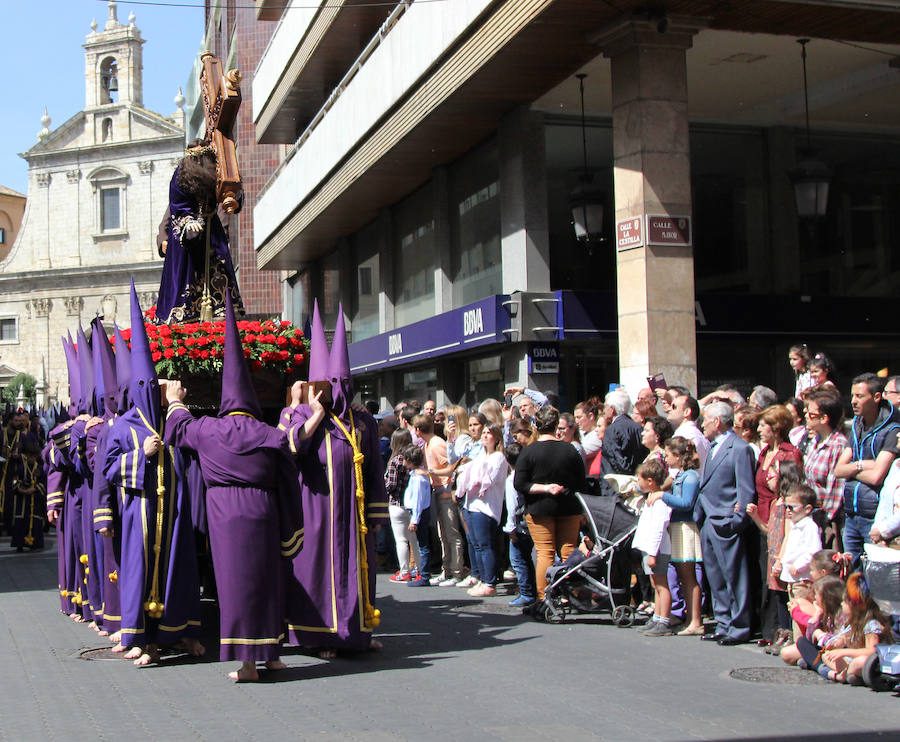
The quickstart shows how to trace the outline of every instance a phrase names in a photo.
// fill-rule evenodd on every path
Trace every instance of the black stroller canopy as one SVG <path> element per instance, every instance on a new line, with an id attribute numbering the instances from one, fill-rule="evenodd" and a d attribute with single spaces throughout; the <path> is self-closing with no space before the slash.
<path id="1" fill-rule="evenodd" d="M 610 495 L 593 495 L 581 493 L 576 493 L 584 512 L 591 524 L 597 542 L 609 544 L 617 541 L 634 529 L 637 521 L 637 516 L 622 504 L 620 497 L 616 494 Z"/>

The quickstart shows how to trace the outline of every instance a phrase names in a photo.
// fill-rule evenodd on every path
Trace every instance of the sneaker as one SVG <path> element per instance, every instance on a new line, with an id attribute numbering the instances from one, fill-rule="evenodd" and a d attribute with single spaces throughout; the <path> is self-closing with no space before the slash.
<path id="1" fill-rule="evenodd" d="M 437 575 L 430 578 L 429 582 L 431 586 L 436 586 L 443 582 L 448 577 L 442 572 Z"/>
<path id="2" fill-rule="evenodd" d="M 431 586 L 430 578 L 426 576 L 421 576 L 407 582 L 407 586 L 418 587 Z"/>
<path id="3" fill-rule="evenodd" d="M 517 580 L 517 576 L 515 572 L 511 569 L 506 569 L 502 576 L 502 581 L 509 582 Z"/>
<path id="4" fill-rule="evenodd" d="M 661 621 L 656 621 L 651 628 L 644 632 L 643 631 L 644 636 L 653 637 L 672 636 L 673 632 L 669 625 L 666 624 Z"/>
<path id="5" fill-rule="evenodd" d="M 536 598 L 520 595 L 507 603 L 511 607 L 524 608 L 528 607 L 532 605 L 536 602 Z"/>
<path id="6" fill-rule="evenodd" d="M 413 579 L 409 573 L 402 573 L 399 571 L 393 575 L 389 577 L 389 581 L 396 583 L 401 583 L 408 582 Z"/>
<path id="7" fill-rule="evenodd" d="M 658 620 L 651 616 L 649 620 L 639 629 L 639 633 L 646 633 L 650 630 L 655 627 L 658 622 Z"/>
<path id="8" fill-rule="evenodd" d="M 456 583 L 456 587 L 463 588 L 469 588 L 475 585 L 480 581 L 471 574 Z"/>
<path id="9" fill-rule="evenodd" d="M 442 587 L 454 586 L 459 582 L 458 578 L 452 577 L 452 576 L 445 579 L 437 584 Z"/>
<path id="10" fill-rule="evenodd" d="M 468 594 L 474 597 L 491 597 L 496 595 L 496 587 L 482 583 L 475 586 L 467 591 Z"/>

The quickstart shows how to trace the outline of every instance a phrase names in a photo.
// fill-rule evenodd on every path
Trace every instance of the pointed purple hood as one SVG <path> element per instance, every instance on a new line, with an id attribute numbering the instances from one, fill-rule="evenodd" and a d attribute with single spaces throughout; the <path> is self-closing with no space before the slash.
<path id="1" fill-rule="evenodd" d="M 128 394 L 131 371 L 130 352 L 128 344 L 117 325 L 114 325 L 115 335 L 115 372 L 117 384 L 116 405 L 116 411 L 120 414 L 125 412 L 130 406 L 130 400 Z"/>
<path id="2" fill-rule="evenodd" d="M 97 317 L 92 321 L 92 346 L 96 397 L 102 407 L 98 412 L 110 417 L 116 413 L 117 384 L 114 353 L 101 320 Z"/>
<path id="3" fill-rule="evenodd" d="M 330 378 L 328 374 L 329 360 L 329 350 L 318 306 L 317 300 L 315 300 L 310 336 L 309 364 L 308 381 L 325 381 Z"/>
<path id="4" fill-rule="evenodd" d="M 144 323 L 144 316 L 139 303 L 133 279 L 131 285 L 131 341 L 129 394 L 133 407 L 139 411 L 154 430 L 159 431 L 161 422 L 161 400 L 159 384 Z"/>
<path id="5" fill-rule="evenodd" d="M 77 413 L 77 401 L 80 396 L 80 375 L 77 358 L 77 354 L 74 346 L 71 341 L 71 337 L 67 338 L 62 339 L 66 360 L 68 376 L 70 402 L 67 412 L 69 419 L 73 418 Z"/>
<path id="6" fill-rule="evenodd" d="M 343 418 L 349 409 L 354 393 L 350 370 L 349 354 L 342 303 L 339 307 L 337 322 L 331 348 L 327 373 L 327 379 L 331 382 L 332 404 L 332 410 L 339 417 Z"/>
<path id="7" fill-rule="evenodd" d="M 221 400 L 219 412 L 220 418 L 232 412 L 242 411 L 250 414 L 258 420 L 262 419 L 262 414 L 245 359 L 239 332 L 236 323 L 231 293 L 226 291 L 225 346 L 223 365 Z"/>
<path id="8" fill-rule="evenodd" d="M 94 399 L 94 384 L 93 361 L 91 347 L 81 327 L 79 327 L 77 335 L 78 341 L 77 352 L 80 377 L 80 394 L 78 404 L 78 414 L 96 414 L 96 407 Z"/>

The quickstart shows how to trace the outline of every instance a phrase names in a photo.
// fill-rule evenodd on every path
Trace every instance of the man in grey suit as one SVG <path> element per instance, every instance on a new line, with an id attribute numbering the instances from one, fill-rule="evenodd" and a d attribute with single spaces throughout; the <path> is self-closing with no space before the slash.
<path id="1" fill-rule="evenodd" d="M 704 434 L 712 444 L 701 475 L 700 489 L 694 514 L 700 528 L 704 565 L 712 594 L 713 609 L 717 624 L 716 631 L 701 638 L 724 645 L 737 644 L 749 640 L 752 610 L 749 566 L 743 541 L 743 533 L 750 521 L 746 511 L 747 505 L 755 500 L 754 465 L 752 451 L 747 443 L 733 432 L 733 408 L 724 402 L 714 402 L 704 409 L 702 426 Z"/>

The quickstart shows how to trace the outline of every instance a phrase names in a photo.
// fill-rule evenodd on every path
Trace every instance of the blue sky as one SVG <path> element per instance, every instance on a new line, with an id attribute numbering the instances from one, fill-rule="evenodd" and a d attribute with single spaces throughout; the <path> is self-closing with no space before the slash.
<path id="1" fill-rule="evenodd" d="M 24 194 L 27 188 L 27 163 L 17 155 L 34 145 L 41 127 L 40 120 L 45 104 L 52 119 L 51 129 L 58 127 L 84 107 L 84 41 L 93 17 L 102 29 L 108 14 L 107 0 L 0 0 L 0 28 L 4 31 L 0 57 L 4 71 L 3 101 L 0 105 L 0 183 Z M 176 110 L 173 100 L 179 86 L 183 87 L 200 46 L 204 31 L 203 0 L 176 0 L 182 3 L 193 3 L 199 7 L 164 7 L 118 2 L 118 19 L 125 24 L 131 11 L 137 16 L 135 22 L 146 42 L 143 48 L 144 107 L 167 116 Z"/>

